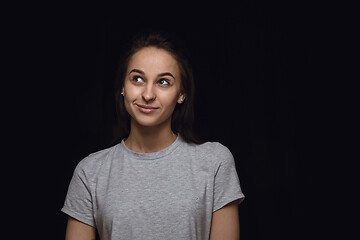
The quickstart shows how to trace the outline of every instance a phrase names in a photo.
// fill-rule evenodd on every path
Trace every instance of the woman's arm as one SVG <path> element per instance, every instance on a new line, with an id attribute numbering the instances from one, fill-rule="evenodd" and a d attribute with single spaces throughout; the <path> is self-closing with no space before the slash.
<path id="1" fill-rule="evenodd" d="M 238 213 L 238 206 L 237 201 L 231 203 L 220 209 L 212 213 L 212 220 L 210 236 L 210 240 L 239 240 L 240 236 L 240 231 Z"/>
<path id="2" fill-rule="evenodd" d="M 96 237 L 95 228 L 86 224 L 83 223 L 69 216 L 68 220 L 65 239 L 68 240 L 95 240 Z"/>

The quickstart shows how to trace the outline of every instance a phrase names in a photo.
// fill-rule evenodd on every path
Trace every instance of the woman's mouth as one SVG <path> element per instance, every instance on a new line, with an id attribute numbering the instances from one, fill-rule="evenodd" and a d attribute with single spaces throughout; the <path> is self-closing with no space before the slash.
<path id="1" fill-rule="evenodd" d="M 157 110 L 158 108 L 159 110 L 159 107 L 155 107 L 147 105 L 145 105 L 135 104 L 140 111 L 144 113 L 151 113 Z"/>

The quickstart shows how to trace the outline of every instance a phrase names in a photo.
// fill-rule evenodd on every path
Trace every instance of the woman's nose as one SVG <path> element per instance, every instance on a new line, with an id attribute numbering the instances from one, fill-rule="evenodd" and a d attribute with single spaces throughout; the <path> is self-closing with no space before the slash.
<path id="1" fill-rule="evenodd" d="M 150 102 L 155 100 L 156 99 L 156 95 L 154 91 L 153 87 L 148 85 L 148 86 L 145 87 L 143 93 L 142 92 L 142 97 L 146 102 Z"/>

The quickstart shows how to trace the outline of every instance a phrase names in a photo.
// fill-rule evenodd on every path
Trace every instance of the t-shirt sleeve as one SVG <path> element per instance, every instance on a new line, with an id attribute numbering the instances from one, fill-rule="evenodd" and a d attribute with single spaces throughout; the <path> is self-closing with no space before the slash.
<path id="1" fill-rule="evenodd" d="M 88 177 L 83 169 L 83 162 L 80 162 L 75 169 L 69 186 L 64 205 L 61 211 L 74 218 L 82 222 L 91 226 L 95 227 L 95 223 L 93 215 L 93 197 L 91 189 L 90 181 L 89 181 Z"/>
<path id="2" fill-rule="evenodd" d="M 219 145 L 220 148 L 217 157 L 218 162 L 215 174 L 214 187 L 214 202 L 213 213 L 228 204 L 237 200 L 240 204 L 245 197 L 241 190 L 239 178 L 236 170 L 234 158 L 229 149 L 220 144 Z"/>

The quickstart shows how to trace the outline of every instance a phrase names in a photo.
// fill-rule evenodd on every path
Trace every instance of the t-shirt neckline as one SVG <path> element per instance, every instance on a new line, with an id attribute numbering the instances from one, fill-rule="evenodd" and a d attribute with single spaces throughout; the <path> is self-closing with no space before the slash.
<path id="1" fill-rule="evenodd" d="M 127 147 L 125 143 L 125 139 L 122 140 L 120 145 L 126 152 L 130 157 L 140 160 L 156 160 L 162 158 L 167 155 L 174 151 L 179 145 L 182 141 L 181 137 L 178 133 L 178 135 L 175 141 L 170 145 L 164 149 L 160 151 L 156 152 L 148 153 L 139 153 L 132 150 Z"/>

